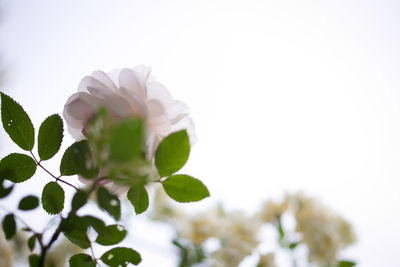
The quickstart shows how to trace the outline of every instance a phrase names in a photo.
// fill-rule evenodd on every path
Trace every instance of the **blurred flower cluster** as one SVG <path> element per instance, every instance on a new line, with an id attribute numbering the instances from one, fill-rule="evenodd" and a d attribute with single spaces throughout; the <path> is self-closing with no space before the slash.
<path id="1" fill-rule="evenodd" d="M 153 219 L 169 223 L 176 231 L 177 237 L 174 242 L 181 251 L 180 267 L 197 266 L 227 267 L 238 266 L 249 256 L 257 261 L 256 267 L 274 267 L 278 266 L 277 256 L 284 253 L 293 258 L 293 266 L 300 266 L 304 264 L 321 267 L 354 266 L 354 262 L 341 260 L 341 251 L 355 242 L 355 234 L 350 224 L 344 219 L 332 210 L 320 203 L 317 199 L 309 197 L 301 193 L 295 194 L 287 194 L 280 203 L 268 199 L 256 213 L 250 216 L 241 211 L 227 212 L 220 206 L 213 207 L 208 210 L 194 214 L 186 214 L 167 198 L 160 189 L 155 195 L 154 208 L 151 215 Z M 276 237 L 270 236 L 278 246 L 272 251 L 265 251 L 262 245 L 266 240 L 262 234 L 264 227 L 273 227 Z M 296 225 L 292 226 L 284 221 L 294 221 Z M 299 256 L 299 252 L 306 255 Z M 193 250 L 197 253 L 188 253 Z M 307 263 L 302 262 L 305 258 Z"/>
<path id="2" fill-rule="evenodd" d="M 340 250 L 354 243 L 356 239 L 355 234 L 349 222 L 348 222 L 337 214 L 323 205 L 315 199 L 300 194 L 293 196 L 289 196 L 288 201 L 294 213 L 297 224 L 296 227 L 296 231 L 302 234 L 302 242 L 309 248 L 309 261 L 316 262 L 319 266 L 334 265 L 337 261 L 337 257 Z"/>

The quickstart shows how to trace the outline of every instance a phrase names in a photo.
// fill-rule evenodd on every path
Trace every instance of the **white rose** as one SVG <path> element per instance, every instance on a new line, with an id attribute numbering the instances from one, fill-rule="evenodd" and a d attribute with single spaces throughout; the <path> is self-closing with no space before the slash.
<path id="1" fill-rule="evenodd" d="M 187 105 L 182 102 L 174 100 L 166 88 L 150 76 L 151 68 L 141 65 L 131 69 L 127 69 L 115 70 L 108 73 L 101 71 L 94 71 L 91 76 L 85 76 L 80 83 L 78 89 L 78 93 L 73 94 L 68 100 L 64 107 L 64 115 L 70 134 L 77 140 L 81 140 L 85 138 L 84 134 L 85 128 L 89 121 L 95 114 L 100 107 L 105 107 L 113 118 L 117 119 L 130 116 L 140 116 L 146 121 L 146 155 L 148 159 L 152 159 L 155 151 L 160 141 L 170 133 L 183 129 L 187 129 L 192 145 L 195 140 L 194 125 L 192 119 L 188 116 L 189 112 Z"/>

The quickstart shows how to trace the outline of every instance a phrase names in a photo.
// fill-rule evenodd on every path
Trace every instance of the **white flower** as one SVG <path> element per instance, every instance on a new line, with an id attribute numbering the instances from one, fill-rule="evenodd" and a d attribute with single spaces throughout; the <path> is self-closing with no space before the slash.
<path id="1" fill-rule="evenodd" d="M 91 76 L 84 77 L 78 88 L 78 93 L 73 94 L 68 100 L 65 105 L 63 114 L 67 123 L 68 129 L 72 136 L 77 140 L 81 140 L 85 138 L 84 134 L 85 128 L 90 120 L 96 113 L 100 107 L 105 107 L 113 118 L 117 119 L 132 116 L 139 116 L 145 119 L 147 127 L 146 138 L 146 154 L 148 159 L 152 159 L 154 152 L 161 140 L 169 134 L 182 129 L 187 129 L 192 145 L 195 140 L 193 120 L 188 116 L 189 112 L 187 105 L 182 102 L 174 100 L 166 88 L 150 76 L 151 68 L 142 65 L 131 69 L 127 68 L 106 73 L 102 71 L 94 71 Z"/>
<path id="2" fill-rule="evenodd" d="M 205 242 L 209 238 L 218 236 L 220 229 L 219 230 L 220 216 L 220 212 L 218 207 L 214 207 L 204 212 L 196 213 L 196 216 L 183 216 L 174 222 L 179 230 L 178 234 L 180 237 L 189 240 L 196 245 L 200 245 Z"/>
<path id="3" fill-rule="evenodd" d="M 220 210 L 217 206 L 202 212 L 197 212 L 195 215 L 186 213 L 179 208 L 173 200 L 169 197 L 167 195 L 162 187 L 158 187 L 155 192 L 152 208 L 150 215 L 152 219 L 157 220 L 165 221 L 171 224 L 177 231 L 179 237 L 190 241 L 196 245 L 200 245 L 210 238 L 218 236 L 219 228 L 221 219 Z"/>
<path id="4" fill-rule="evenodd" d="M 286 201 L 281 202 L 283 203 L 278 203 L 271 200 L 267 200 L 263 205 L 261 211 L 255 216 L 258 218 L 263 222 L 267 223 L 274 222 L 286 211 L 288 210 L 288 202 Z"/>
<path id="5" fill-rule="evenodd" d="M 309 260 L 317 263 L 318 266 L 334 265 L 336 262 L 338 254 L 341 250 L 355 242 L 355 234 L 350 224 L 337 214 L 319 202 L 315 199 L 307 197 L 301 194 L 287 197 L 293 208 L 297 224 L 296 231 L 303 235 L 303 243 L 309 248 Z"/>
<path id="6" fill-rule="evenodd" d="M 260 243 L 257 237 L 261 226 L 258 220 L 255 220 L 247 216 L 242 212 L 230 212 L 220 219 L 218 234 L 216 236 L 220 241 L 221 247 L 212 253 L 211 257 L 213 264 L 210 266 L 221 267 L 237 266 L 248 256 L 250 256 Z"/>

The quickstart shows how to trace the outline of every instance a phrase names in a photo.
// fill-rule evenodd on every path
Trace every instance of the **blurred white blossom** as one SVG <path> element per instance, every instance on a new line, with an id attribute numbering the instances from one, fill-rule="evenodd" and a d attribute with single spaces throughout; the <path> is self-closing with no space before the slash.
<path id="1" fill-rule="evenodd" d="M 176 220 L 175 223 L 180 230 L 179 233 L 179 237 L 190 240 L 194 245 L 200 245 L 208 239 L 212 237 L 216 237 L 219 235 L 220 225 L 220 213 L 219 208 L 215 207 L 211 209 L 197 214 L 194 216 L 190 216 L 186 215 L 180 216 L 179 220 Z"/>
<path id="2" fill-rule="evenodd" d="M 165 193 L 160 190 L 156 193 L 152 217 L 168 222 L 176 229 L 178 238 L 184 239 L 197 247 L 202 247 L 209 240 L 217 241 L 218 244 L 211 249 L 204 248 L 208 256 L 204 266 L 221 267 L 235 267 L 240 265 L 247 256 L 261 254 L 256 267 L 276 267 L 275 253 L 260 253 L 262 243 L 266 240 L 259 240 L 262 236 L 261 225 L 271 225 L 279 234 L 281 239 L 275 241 L 282 251 L 293 253 L 296 248 L 293 244 L 303 244 L 308 250 L 299 250 L 308 253 L 308 260 L 318 266 L 334 266 L 337 262 L 341 250 L 355 241 L 355 235 L 350 224 L 334 212 L 314 199 L 301 194 L 287 195 L 281 202 L 269 200 L 264 203 L 259 211 L 253 216 L 249 216 L 242 212 L 226 212 L 217 206 L 205 211 L 194 214 L 184 213 L 172 203 Z M 282 224 L 282 218 L 288 218 L 288 216 L 293 218 L 296 226 L 292 228 L 284 229 L 286 225 Z M 295 262 L 297 256 L 292 255 Z M 302 258 L 306 259 L 307 253 Z"/>
<path id="3" fill-rule="evenodd" d="M 221 247 L 211 254 L 211 258 L 214 260 L 211 266 L 219 267 L 238 266 L 241 261 L 248 256 L 250 256 L 257 247 L 260 242 L 257 237 L 261 226 L 259 221 L 255 220 L 241 212 L 231 212 L 222 217 L 219 226 L 217 237 L 220 241 Z"/>
<path id="4" fill-rule="evenodd" d="M 260 211 L 256 216 L 263 222 L 267 223 L 271 222 L 275 222 L 277 219 L 279 217 L 285 212 L 288 210 L 288 202 L 286 201 L 281 202 L 283 203 L 278 203 L 272 200 L 265 201 Z"/>
<path id="5" fill-rule="evenodd" d="M 303 237 L 302 242 L 309 248 L 309 260 L 316 263 L 320 266 L 332 265 L 336 263 L 339 251 L 355 242 L 355 234 L 350 224 L 336 213 L 319 202 L 315 199 L 306 196 L 302 194 L 295 195 L 287 196 L 293 210 L 297 224 L 296 231 L 301 233 Z"/>

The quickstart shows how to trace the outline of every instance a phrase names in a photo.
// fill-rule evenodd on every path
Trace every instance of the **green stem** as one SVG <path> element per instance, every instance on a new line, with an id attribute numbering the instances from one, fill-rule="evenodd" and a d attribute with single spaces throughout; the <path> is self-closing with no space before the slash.
<path id="1" fill-rule="evenodd" d="M 284 240 L 285 236 L 285 235 L 282 224 L 280 216 L 278 216 L 277 220 L 278 228 L 279 236 L 279 240 L 282 246 L 282 241 Z"/>

